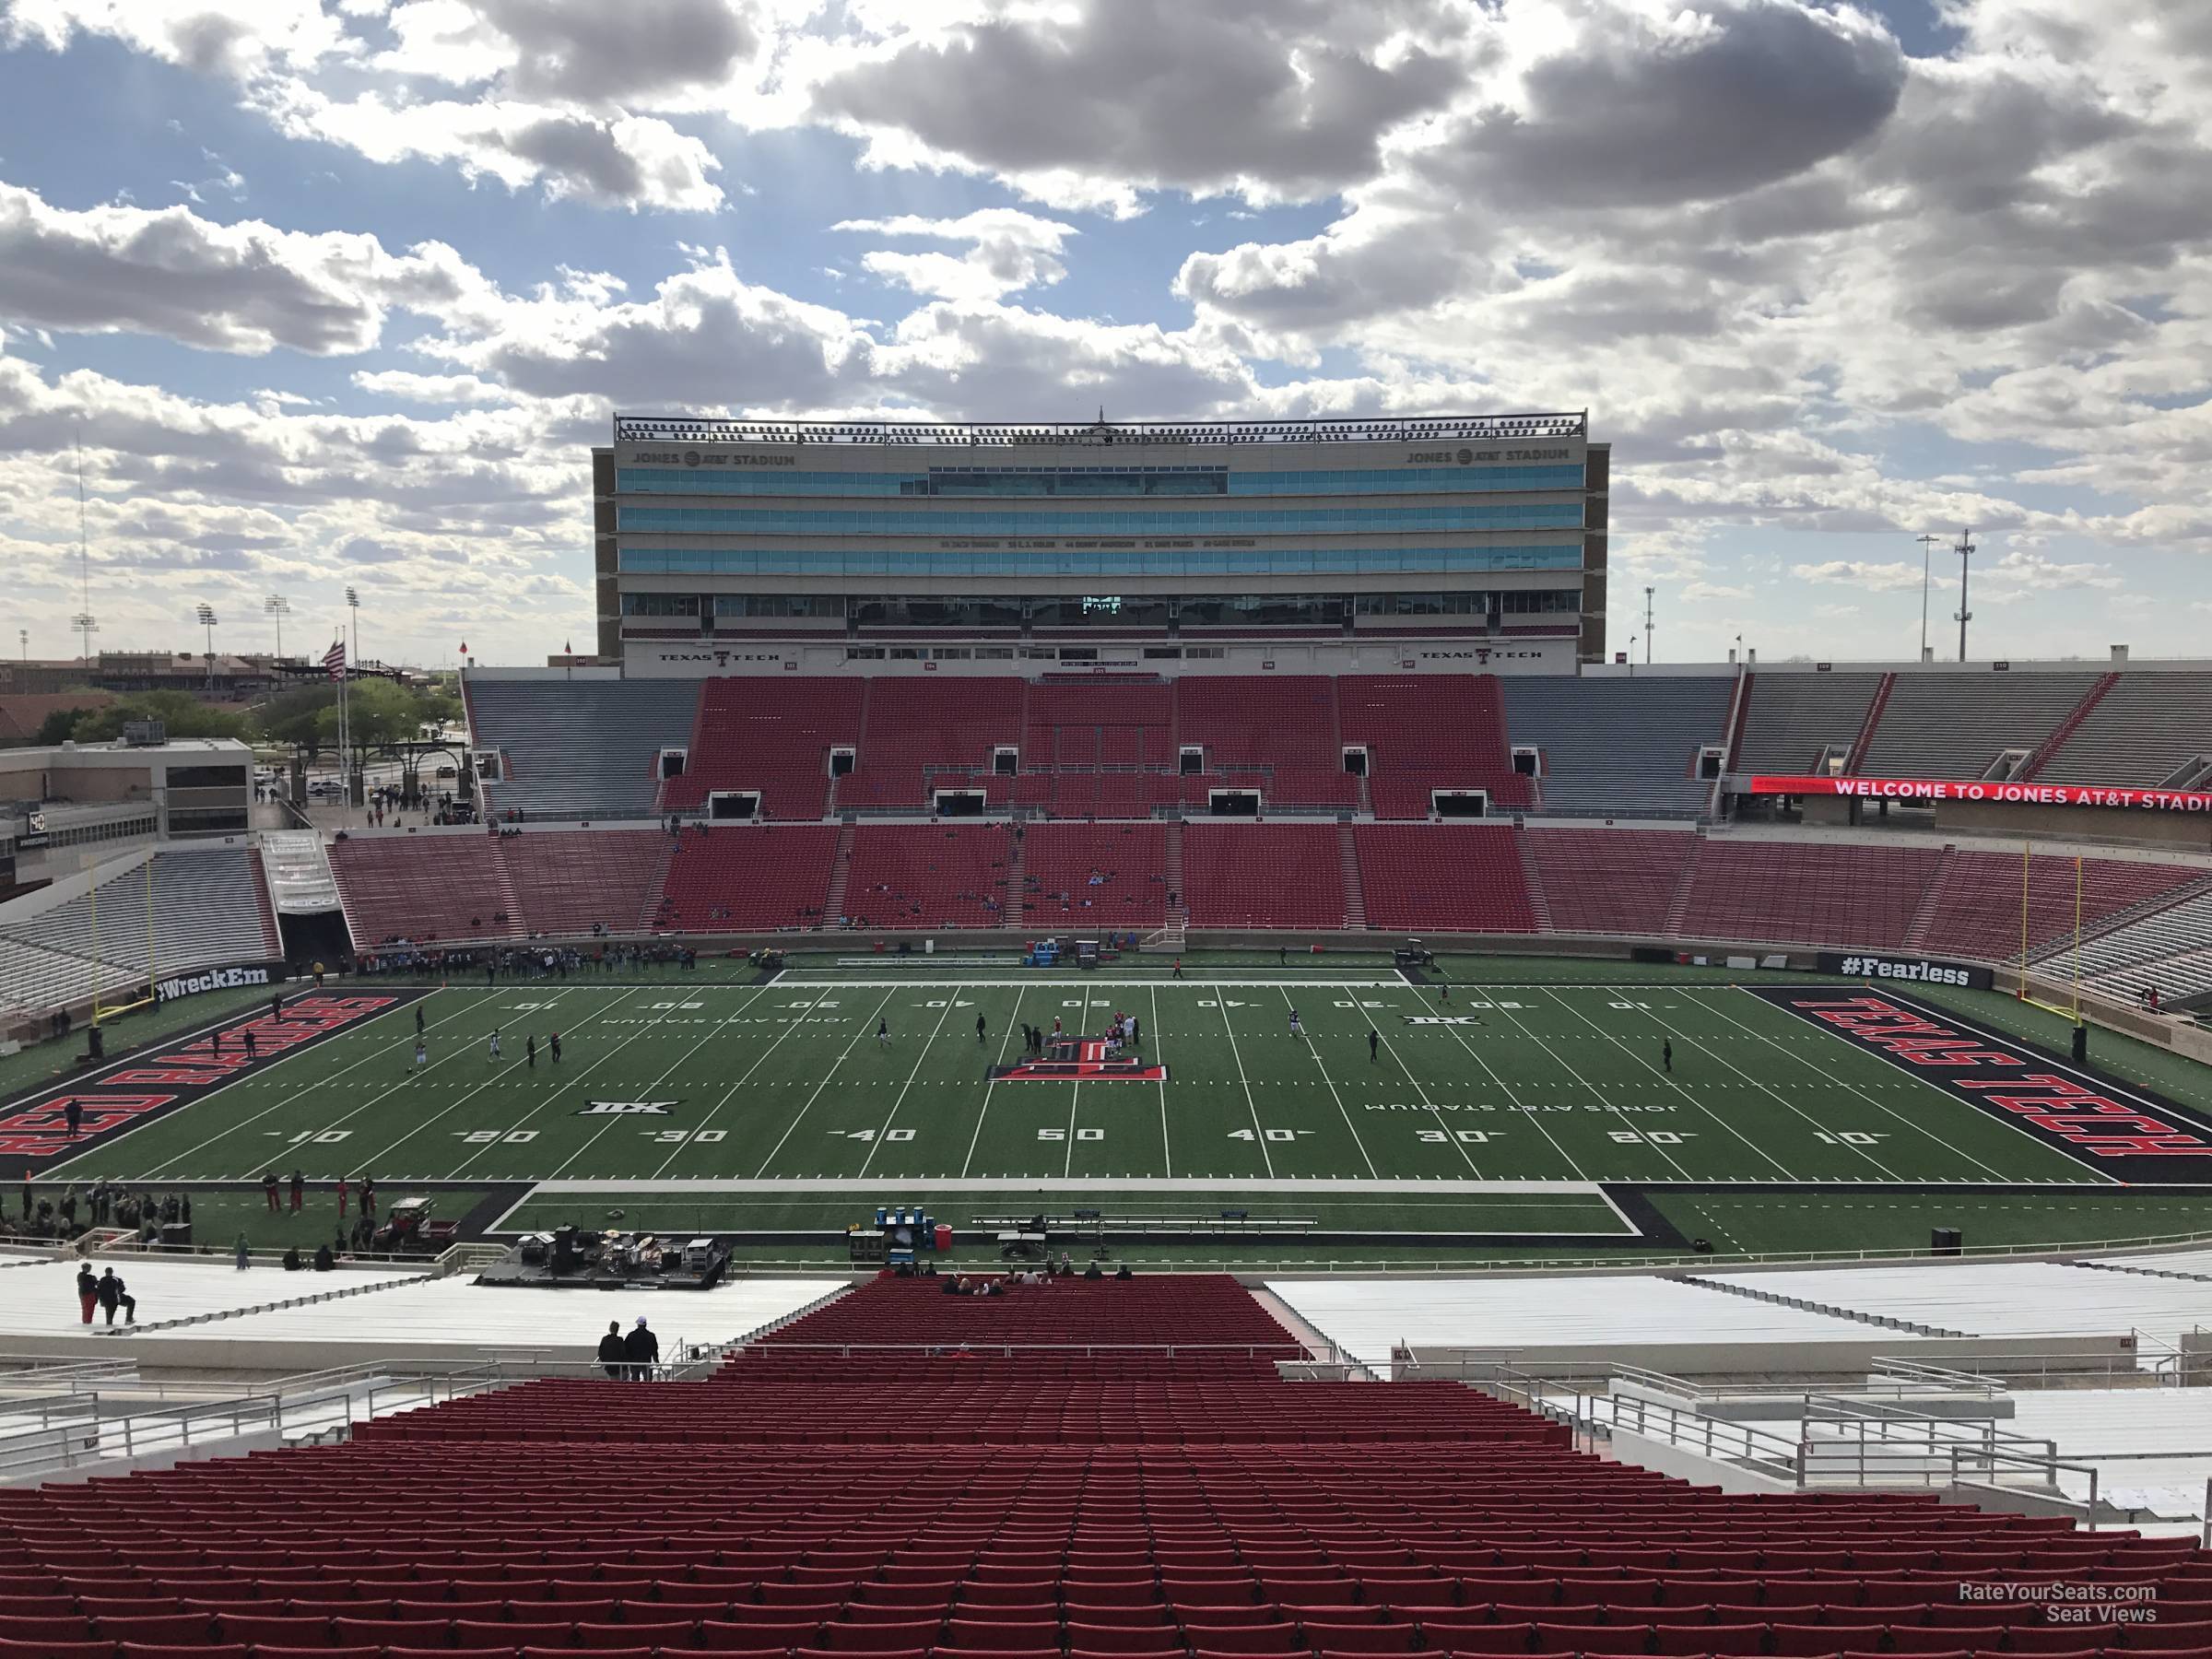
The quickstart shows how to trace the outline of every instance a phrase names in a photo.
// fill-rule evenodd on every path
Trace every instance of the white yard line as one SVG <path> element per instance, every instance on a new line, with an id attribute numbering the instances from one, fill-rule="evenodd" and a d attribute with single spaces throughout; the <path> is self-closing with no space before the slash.
<path id="1" fill-rule="evenodd" d="M 1021 999 L 1018 994 L 1008 1015 L 993 1076 L 987 1081 L 984 1098 L 960 1171 L 962 1178 L 968 1175 L 998 1079 L 996 1070 L 1006 1065 L 1006 1054 L 1013 1031 L 1020 1022 L 1018 1017 Z"/>
<path id="2" fill-rule="evenodd" d="M 140 1178 L 150 1181 L 161 1178 L 164 1171 L 276 1112 L 325 1089 L 337 1079 L 380 1057 L 381 1049 L 290 1094 L 269 1107 L 226 1127 L 210 1138 L 168 1159 Z M 70 1168 L 83 1158 L 110 1151 L 131 1135 L 154 1127 L 154 1122 L 136 1126 L 42 1173 L 41 1178 L 50 1180 Z M 465 1017 L 479 1006 L 484 999 L 480 998 L 426 1029 L 432 1030 Z M 231 1085 L 226 1084 L 182 1110 L 188 1113 L 214 1099 Z M 361 1030 L 365 1032 L 373 1032 L 374 1023 L 400 1010 L 396 1007 L 378 1016 Z M 306 1052 L 306 1048 L 296 1048 L 274 1064 L 278 1065 Z M 146 1057 L 142 1055 L 125 1064 L 145 1065 Z M 421 998 L 399 1006 L 417 1006 Z M 249 1073 L 244 1081 L 254 1080 Z M 158 1118 L 155 1123 L 167 1121 Z"/>
<path id="3" fill-rule="evenodd" d="M 1375 1021 L 1370 1017 L 1369 1028 L 1375 1032 L 1382 1047 L 1390 1053 L 1393 1061 L 1405 1074 L 1425 1108 L 1429 1110 L 1439 1129 L 1446 1135 L 1448 1143 L 1458 1150 L 1473 1176 L 1481 1179 L 1479 1167 L 1430 1097 L 1423 1085 L 1386 1035 L 1382 1034 L 1381 1022 Z"/>
<path id="4" fill-rule="evenodd" d="M 1690 1104 L 1731 1134 L 1736 1134 L 1739 1139 L 1745 1138 L 1729 1124 L 1662 1070 L 1651 1066 L 1649 1062 L 1612 1033 L 1569 1003 L 1555 992 L 1550 992 L 1551 998 L 1561 1007 L 1620 1049 L 1678 1093 Z M 1690 1179 L 1689 1172 L 1657 1143 L 1648 1143 L 1685 1179 Z M 1785 1167 L 1754 1145 L 1752 1150 L 1757 1151 L 1787 1173 Z"/>
<path id="5" fill-rule="evenodd" d="M 1792 1102 L 1771 1088 L 1735 1066 L 1703 1042 L 1669 1024 L 1646 1006 L 1641 1010 L 1653 1024 L 1715 1060 L 1751 1087 L 1769 1096 L 1818 1134 L 1828 1133 L 1818 1120 Z M 1903 1180 L 1887 1167 L 1866 1148 L 1837 1140 L 1836 1144 L 1863 1156 L 1888 1180 L 1895 1182 Z M 1779 1168 L 1786 1168 L 1761 1148 L 1761 1154 Z M 1800 1179 L 1793 1174 L 1787 1177 L 1793 1181 Z"/>
<path id="6" fill-rule="evenodd" d="M 1260 1147 L 1268 1177 L 1273 1179 L 1274 1171 L 1265 1128 L 1261 1123 L 1249 1081 L 1241 1063 L 1241 1051 L 1235 1037 L 1223 999 L 1216 997 L 1215 1003 L 1221 1015 L 1231 1049 L 1241 1084 L 1253 1119 L 1254 1135 Z"/>
<path id="7" fill-rule="evenodd" d="M 1936 1133 L 1926 1125 L 1898 1112 L 1846 1081 L 1830 1077 L 1826 1079 L 1909 1128 L 1933 1140 L 1997 1181 L 2009 1181 L 2008 1176 Z M 1737 1020 L 1719 1007 L 1710 1009 L 1725 1021 L 1790 1058 L 1796 1064 L 1814 1069 L 1812 1063 L 1748 1025 Z M 2006 1125 L 2045 1150 L 2053 1149 L 2018 1124 Z M 1747 996 L 1751 994 L 1739 987 L 1728 987 Z"/>
<path id="8" fill-rule="evenodd" d="M 1497 1072 L 1491 1068 L 1476 1049 L 1461 1033 L 1459 1027 L 1448 1024 L 1443 1027 L 1511 1103 L 1521 1119 L 1534 1125 L 1579 1179 L 1589 1180 L 1586 1172 L 1545 1125 L 1542 1112 L 1528 1109 Z"/>
<path id="9" fill-rule="evenodd" d="M 818 1001 L 799 1005 L 799 1014 L 729 1087 L 701 1121 L 692 1136 L 678 1144 L 654 1172 L 655 1178 L 665 1175 L 669 1165 L 688 1147 L 696 1143 L 698 1133 L 706 1129 L 724 1108 L 759 1068 L 786 1039 L 799 1030 L 804 1023 L 806 1011 L 819 1006 Z M 772 989 L 773 985 L 761 987 L 762 991 Z"/>
<path id="10" fill-rule="evenodd" d="M 512 1060 L 504 1060 L 499 1071 L 480 1084 L 469 1089 L 444 1109 L 412 1127 L 404 1135 L 371 1158 L 361 1160 L 364 1168 L 373 1161 L 381 1161 L 393 1150 L 449 1116 L 461 1106 L 519 1065 L 526 1063 L 519 1056 Z M 591 1024 L 604 1018 L 617 1008 L 629 1006 L 631 998 L 624 997 L 610 1003 L 578 1022 L 576 1029 Z M 605 1055 L 586 1065 L 576 1075 L 580 1077 L 587 1076 L 638 1037 L 645 1034 L 641 1031 L 618 1043 Z M 462 1171 L 486 1148 L 479 1148 L 478 1152 L 465 1158 L 462 1163 L 442 1179 L 460 1179 Z M 399 1088 L 386 1093 L 403 1091 L 406 1086 L 402 1084 Z M 555 1000 L 566 993 L 556 993 Z M 402 1176 L 398 1179 L 410 1179 L 410 1176 Z M 521 1125 L 510 1125 L 511 1129 Z"/>
<path id="11" fill-rule="evenodd" d="M 896 1096 L 889 1112 L 865 1155 L 860 1173 L 865 1176 L 876 1152 L 882 1145 L 918 1075 L 929 1055 L 929 1046 L 941 1033 L 947 1020 L 959 999 L 955 994 L 943 999 L 944 1006 L 928 1040 L 918 1049 L 913 1067 Z"/>
<path id="12" fill-rule="evenodd" d="M 723 1019 L 710 1026 L 709 1030 L 680 1057 L 649 1084 L 643 1093 L 648 1096 L 691 1059 L 721 1032 L 722 1029 L 733 1023 L 759 1000 L 767 987 L 756 987 L 752 995 Z M 623 1121 L 619 1116 L 611 1115 L 597 1130 L 551 1173 L 556 1177 L 560 1175 L 618 1123 Z"/>
<path id="13" fill-rule="evenodd" d="M 897 989 L 912 987 L 912 982 L 894 982 L 891 988 L 867 1017 L 855 1035 L 849 1041 L 834 1064 L 827 1069 L 756 1172 L 756 1178 L 764 1177 L 767 1170 L 862 1038 L 874 1035 L 874 1024 L 882 1018 L 882 1011 Z"/>
<path id="14" fill-rule="evenodd" d="M 1156 1049 L 1151 1052 L 1152 1063 L 1160 1067 L 1162 1074 L 1159 1084 L 1163 1154 L 1163 1172 L 1169 1177 L 1172 1177 L 1172 1164 L 1167 1103 L 1167 1080 L 1164 1062 Z M 1151 1023 L 1147 1030 L 1156 1030 L 1159 1015 L 1157 987 L 1152 987 L 1150 994 Z"/>
<path id="15" fill-rule="evenodd" d="M 1376 1176 L 1378 1172 L 1359 1134 L 1344 1103 L 1341 1095 L 1321 1059 L 1317 1046 L 1308 1035 L 1301 1040 L 1336 1104 L 1371 1177 Z M 1282 994 L 1287 1010 L 1293 1009 L 1286 988 Z"/>

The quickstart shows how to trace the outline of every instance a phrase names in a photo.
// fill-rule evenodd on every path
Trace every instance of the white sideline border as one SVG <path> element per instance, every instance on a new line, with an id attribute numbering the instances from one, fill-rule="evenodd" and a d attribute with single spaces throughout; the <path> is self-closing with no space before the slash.
<path id="1" fill-rule="evenodd" d="M 917 1193 L 1134 1194 L 1222 1193 L 1303 1197 L 1325 1193 L 1364 1197 L 1393 1194 L 1479 1197 L 1541 1196 L 1594 1198 L 1620 1227 L 1617 1237 L 1626 1243 L 1649 1237 L 1620 1207 L 1600 1182 L 1533 1178 L 1525 1181 L 1420 1178 L 1289 1178 L 1109 1177 L 1094 1178 L 947 1177 L 886 1180 L 854 1176 L 798 1181 L 769 1178 L 698 1178 L 672 1182 L 649 1179 L 553 1179 L 535 1182 L 486 1229 L 488 1234 L 514 1233 L 512 1218 L 535 1199 L 561 1196 L 665 1196 L 678 1202 L 702 1196 L 752 1194 L 801 1200 L 815 1193 L 831 1196 L 880 1195 L 888 1189 Z M 1513 1233 L 1531 1238 L 1587 1238 L 1587 1230 L 1553 1230 Z"/>

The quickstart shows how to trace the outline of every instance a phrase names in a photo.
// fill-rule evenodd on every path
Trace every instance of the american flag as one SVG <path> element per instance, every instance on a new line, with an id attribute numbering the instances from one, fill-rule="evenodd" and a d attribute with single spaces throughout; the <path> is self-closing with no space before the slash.
<path id="1" fill-rule="evenodd" d="M 332 679 L 339 679 L 344 677 L 346 663 L 346 650 L 343 641 L 334 642 L 322 659 L 323 665 Z"/>

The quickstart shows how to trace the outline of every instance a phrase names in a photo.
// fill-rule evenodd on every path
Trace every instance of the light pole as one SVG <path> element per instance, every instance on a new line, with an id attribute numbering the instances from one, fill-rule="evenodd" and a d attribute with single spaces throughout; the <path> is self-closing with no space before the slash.
<path id="1" fill-rule="evenodd" d="M 1929 616 L 1929 599 L 1931 578 L 1932 547 L 1940 539 L 1933 535 L 1924 535 L 1918 539 L 1924 549 L 1923 606 L 1921 623 L 1920 659 L 1924 663 L 1928 657 L 1927 629 Z"/>
<path id="2" fill-rule="evenodd" d="M 28 640 L 29 636 L 27 629 L 18 629 L 19 648 L 21 658 L 24 664 L 28 665 Z"/>
<path id="3" fill-rule="evenodd" d="M 1959 662 L 1962 665 L 1967 661 L 1968 623 L 1972 619 L 1972 614 L 1968 605 L 1969 579 L 1969 561 L 1977 549 L 1971 538 L 1971 527 L 1962 528 L 1959 539 L 1954 549 L 1961 559 L 1961 599 L 1959 608 L 1955 617 L 1959 625 Z"/>
<path id="4" fill-rule="evenodd" d="M 291 613 L 287 596 L 273 593 L 265 598 L 264 612 L 275 620 L 276 629 L 276 655 L 280 662 L 283 656 L 282 637 L 283 618 Z"/>
<path id="5" fill-rule="evenodd" d="M 358 634 L 358 615 L 359 605 L 358 591 L 349 584 L 346 590 L 346 601 L 348 607 L 351 623 L 350 631 L 351 658 L 356 664 L 360 661 Z"/>
<path id="6" fill-rule="evenodd" d="M 214 654 L 212 647 L 212 632 L 218 622 L 217 616 L 211 606 L 201 602 L 196 608 L 197 620 L 206 631 L 206 687 L 208 693 L 212 694 L 214 677 Z"/>
<path id="7" fill-rule="evenodd" d="M 1644 591 L 1646 599 L 1646 614 L 1643 638 L 1645 655 L 1644 660 L 1647 666 L 1652 663 L 1652 641 L 1653 630 L 1653 604 L 1654 587 L 1647 585 Z"/>

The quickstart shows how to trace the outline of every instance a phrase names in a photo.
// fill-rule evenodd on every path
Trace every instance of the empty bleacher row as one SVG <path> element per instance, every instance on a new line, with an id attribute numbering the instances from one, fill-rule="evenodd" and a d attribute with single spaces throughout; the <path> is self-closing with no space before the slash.
<path id="1" fill-rule="evenodd" d="M 0 1007 L 36 1011 L 69 1004 L 159 975 L 218 964 L 266 962 L 282 955 L 257 851 L 242 846 L 182 846 L 164 850 L 101 879 L 88 891 L 41 908 L 40 894 L 0 907 Z"/>
<path id="2" fill-rule="evenodd" d="M 612 819 L 644 818 L 653 812 L 658 787 L 656 760 L 661 747 L 689 745 L 700 694 L 690 681 L 512 678 L 472 675 L 464 677 L 466 705 L 477 749 L 498 749 L 502 757 L 501 777 L 487 785 L 487 798 L 497 809 L 518 808 L 534 818 Z"/>
<path id="3" fill-rule="evenodd" d="M 1436 1653 L 1621 1656 L 2192 1653 L 2212 1641 L 2212 1565 L 2195 1544 L 1892 1494 L 1732 1494 L 1578 1451 L 1565 1428 L 1455 1382 L 1284 1382 L 1271 1362 L 1303 1351 L 1247 1292 L 1225 1277 L 1016 1284 L 1004 1297 L 947 1297 L 936 1279 L 878 1279 L 743 1349 L 707 1382 L 538 1382 L 364 1423 L 351 1441 L 0 1495 L 0 1653 L 61 1658 L 401 1659 L 736 1653 L 769 1659 L 1188 1659 Z M 2103 1586 L 2158 1610 L 2155 1623 L 2060 1628 L 2019 1584 Z"/>
<path id="4" fill-rule="evenodd" d="M 1735 681 L 1725 674 L 1635 678 L 1438 675 L 1206 677 L 1121 679 L 720 677 L 702 682 L 505 679 L 472 674 L 468 701 L 477 746 L 503 751 L 507 774 L 488 791 L 492 805 L 536 818 L 641 816 L 656 808 L 696 812 L 716 790 L 756 794 L 771 821 L 818 821 L 834 811 L 906 813 L 927 810 L 940 788 L 981 790 L 989 806 L 1062 818 L 1141 818 L 1206 806 L 1214 788 L 1257 789 L 1270 811 L 1424 818 L 1435 789 L 1487 791 L 1495 808 L 1540 806 L 1558 815 L 1702 817 L 1711 800 L 1700 753 L 1725 743 Z M 1748 677 L 1731 771 L 1800 774 L 1827 762 L 1869 776 L 1983 779 L 2009 752 L 2039 781 L 2179 787 L 2212 774 L 2212 673 L 2072 670 L 1994 672 L 1980 668 L 1806 673 L 1768 669 Z M 684 775 L 656 782 L 661 748 L 688 748 Z M 1514 747 L 1538 752 L 1540 782 L 1514 768 Z M 1366 749 L 1367 781 L 1344 770 L 1347 748 Z M 853 750 L 853 769 L 832 782 L 831 750 Z M 1199 771 L 1182 772 L 1182 749 L 1200 751 Z"/>
<path id="5" fill-rule="evenodd" d="M 424 945 L 642 932 L 735 933 L 852 927 L 877 933 L 984 930 L 1150 932 L 1180 913 L 1194 929 L 1338 932 L 1355 922 L 1386 932 L 1585 935 L 1921 950 L 2000 962 L 2021 959 L 2023 892 L 2029 959 L 2072 942 L 2078 902 L 2091 974 L 2205 949 L 2199 907 L 2174 909 L 2212 879 L 2212 867 L 2136 858 L 2084 858 L 2053 855 L 2030 857 L 1929 844 L 1695 834 L 1683 830 L 1546 825 L 1265 822 L 1119 823 L 973 822 L 693 826 L 674 838 L 662 830 L 551 830 L 351 835 L 330 851 L 358 948 L 402 938 Z M 2100 945 L 2106 928 L 2124 927 L 2126 937 Z"/>

